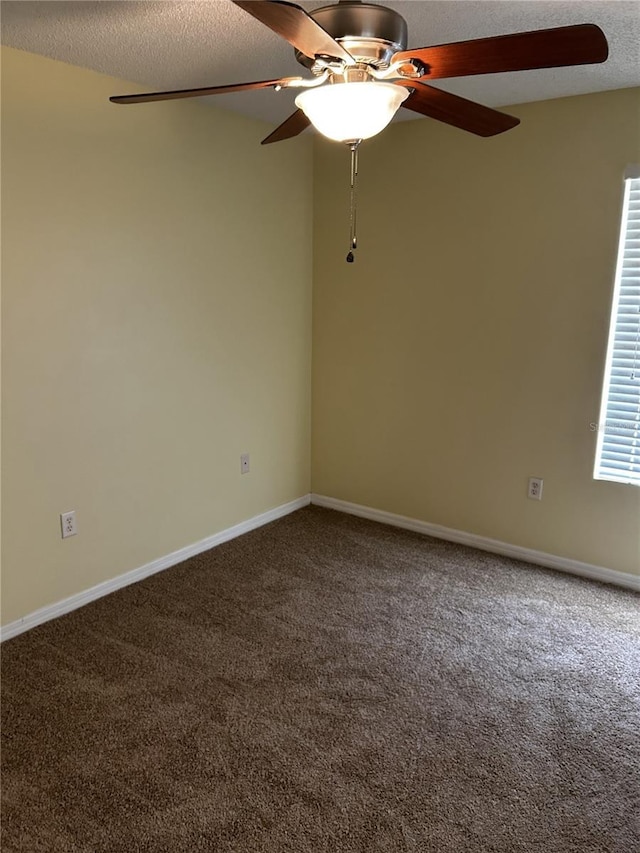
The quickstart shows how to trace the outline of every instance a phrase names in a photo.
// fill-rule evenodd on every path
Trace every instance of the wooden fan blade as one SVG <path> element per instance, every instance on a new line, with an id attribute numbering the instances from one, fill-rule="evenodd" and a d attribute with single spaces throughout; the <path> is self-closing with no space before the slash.
<path id="1" fill-rule="evenodd" d="M 424 115 L 483 137 L 493 136 L 517 126 L 521 120 L 477 103 L 416 81 L 395 81 L 399 84 L 414 90 L 402 106 Z"/>
<path id="2" fill-rule="evenodd" d="M 608 45 L 602 29 L 593 24 L 582 24 L 522 33 L 511 34 L 398 52 L 393 56 L 393 61 L 416 59 L 429 66 L 425 76 L 432 79 L 586 64 L 604 62 L 608 56 Z"/>
<path id="3" fill-rule="evenodd" d="M 262 145 L 268 144 L 294 137 L 303 132 L 311 123 L 309 119 L 302 110 L 298 109 L 292 114 L 261 142 Z"/>
<path id="4" fill-rule="evenodd" d="M 307 57 L 326 56 L 342 60 L 350 65 L 355 63 L 355 59 L 303 9 L 295 4 L 281 0 L 232 0 L 235 4 L 282 37 Z"/>
<path id="5" fill-rule="evenodd" d="M 235 92 L 267 88 L 286 87 L 289 82 L 303 79 L 298 77 L 292 77 L 273 80 L 191 89 L 117 96 L 112 96 L 109 100 L 114 103 L 125 104 L 157 101 L 174 99 L 198 97 Z"/>

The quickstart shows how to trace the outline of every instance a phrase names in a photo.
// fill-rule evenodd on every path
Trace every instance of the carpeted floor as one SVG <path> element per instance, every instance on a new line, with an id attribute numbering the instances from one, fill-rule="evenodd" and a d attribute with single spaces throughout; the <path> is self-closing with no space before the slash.
<path id="1" fill-rule="evenodd" d="M 640 619 L 637 595 L 318 508 L 307 508 L 2 645 L 2 850 L 55 853 L 183 853 L 201 851 L 252 853 L 374 853 L 636 853 L 640 848 Z"/>

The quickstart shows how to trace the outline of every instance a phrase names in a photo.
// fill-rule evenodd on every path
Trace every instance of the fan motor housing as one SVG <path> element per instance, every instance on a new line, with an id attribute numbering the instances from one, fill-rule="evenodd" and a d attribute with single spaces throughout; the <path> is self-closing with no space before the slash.
<path id="1" fill-rule="evenodd" d="M 359 62 L 364 62 L 378 67 L 388 65 L 394 53 L 406 49 L 408 38 L 407 24 L 404 18 L 396 12 L 386 7 L 352 0 L 344 0 L 338 4 L 322 7 L 310 12 L 312 18 Z M 314 60 L 295 50 L 296 61 L 309 68 L 314 65 Z"/>

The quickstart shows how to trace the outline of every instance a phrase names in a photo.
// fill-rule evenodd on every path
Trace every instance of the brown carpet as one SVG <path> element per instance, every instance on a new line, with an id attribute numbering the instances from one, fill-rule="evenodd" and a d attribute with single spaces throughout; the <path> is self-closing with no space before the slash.
<path id="1" fill-rule="evenodd" d="M 640 848 L 640 674 L 638 597 L 634 594 L 321 509 L 310 507 L 3 644 L 2 851 L 112 853 L 367 851 L 426 853 L 636 853 Z"/>

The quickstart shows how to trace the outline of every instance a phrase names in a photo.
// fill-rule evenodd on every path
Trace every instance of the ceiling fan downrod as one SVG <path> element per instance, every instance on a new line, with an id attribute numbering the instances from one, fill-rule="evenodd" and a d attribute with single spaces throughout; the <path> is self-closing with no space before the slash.
<path id="1" fill-rule="evenodd" d="M 356 221 L 356 198 L 358 167 L 358 151 L 361 140 L 356 140 L 348 143 L 350 150 L 351 159 L 350 180 L 350 229 L 349 250 L 346 259 L 347 263 L 352 263 L 356 260 L 353 253 L 357 248 Z"/>

